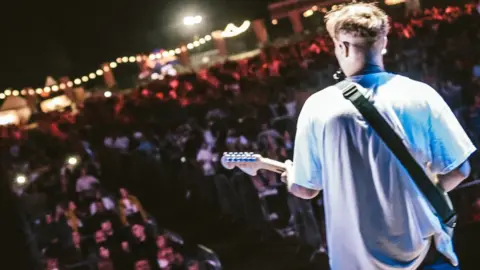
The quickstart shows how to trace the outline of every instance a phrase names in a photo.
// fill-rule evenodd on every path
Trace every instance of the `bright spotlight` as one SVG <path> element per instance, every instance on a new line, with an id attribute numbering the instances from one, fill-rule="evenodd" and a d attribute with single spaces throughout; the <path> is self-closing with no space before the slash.
<path id="1" fill-rule="evenodd" d="M 105 93 L 104 91 L 104 97 L 108 98 L 112 96 L 112 93 L 110 91 L 106 91 Z"/>
<path id="2" fill-rule="evenodd" d="M 26 176 L 22 175 L 18 175 L 16 178 L 16 183 L 21 185 L 25 184 L 27 180 Z"/>
<path id="3" fill-rule="evenodd" d="M 201 23 L 202 19 L 203 19 L 202 17 L 197 15 L 198 16 L 188 16 L 183 19 L 183 21 L 185 25 L 190 26 Z"/>
<path id="4" fill-rule="evenodd" d="M 73 166 L 77 164 L 78 164 L 78 159 L 75 157 L 69 157 L 67 161 L 68 164 Z"/>

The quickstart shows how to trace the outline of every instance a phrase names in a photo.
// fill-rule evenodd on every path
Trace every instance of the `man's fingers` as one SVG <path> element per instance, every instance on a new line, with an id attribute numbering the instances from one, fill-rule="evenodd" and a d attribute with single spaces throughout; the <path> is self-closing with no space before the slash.
<path id="1" fill-rule="evenodd" d="M 283 172 L 281 175 L 281 178 L 280 178 L 282 182 L 286 183 L 287 181 L 287 176 L 288 178 L 287 172 Z"/>
<path id="2" fill-rule="evenodd" d="M 284 163 L 288 166 L 292 166 L 293 164 L 294 163 L 290 160 L 286 160 Z"/>

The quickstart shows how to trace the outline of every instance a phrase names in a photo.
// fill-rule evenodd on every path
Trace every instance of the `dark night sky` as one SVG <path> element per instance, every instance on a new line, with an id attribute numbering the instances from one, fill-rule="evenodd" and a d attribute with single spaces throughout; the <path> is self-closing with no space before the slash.
<path id="1" fill-rule="evenodd" d="M 177 46 L 182 39 L 189 42 L 193 39 L 193 34 L 187 34 L 182 22 L 183 16 L 200 14 L 204 16 L 204 28 L 197 31 L 202 36 L 215 29 L 223 29 L 229 21 L 238 25 L 244 20 L 268 15 L 266 7 L 268 0 L 109 0 L 60 1 L 56 0 L 38 1 L 32 0 L 11 0 L 2 2 L 0 9 L 3 13 L 0 17 L 1 59 L 0 91 L 8 87 L 19 89 L 23 87 L 42 87 L 46 76 L 78 76 L 95 70 L 101 62 L 113 60 L 118 57 L 144 52 L 149 52 L 156 47 L 169 49 Z"/>

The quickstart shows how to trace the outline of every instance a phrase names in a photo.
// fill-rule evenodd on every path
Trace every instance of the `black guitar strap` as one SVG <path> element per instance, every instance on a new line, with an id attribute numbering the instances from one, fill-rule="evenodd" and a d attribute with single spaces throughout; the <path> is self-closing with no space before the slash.
<path id="1" fill-rule="evenodd" d="M 453 228 L 456 224 L 456 213 L 446 192 L 432 182 L 423 169 L 416 161 L 407 148 L 398 134 L 392 128 L 371 102 L 359 91 L 355 83 L 347 80 L 343 80 L 336 84 L 335 86 L 342 91 L 344 97 L 350 101 L 358 110 L 364 118 L 397 158 L 407 171 L 417 186 L 427 199 L 445 225 Z"/>

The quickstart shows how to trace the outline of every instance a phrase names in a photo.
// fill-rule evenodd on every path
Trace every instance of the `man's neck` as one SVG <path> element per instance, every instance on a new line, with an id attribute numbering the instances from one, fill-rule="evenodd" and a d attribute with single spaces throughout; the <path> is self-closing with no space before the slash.
<path id="1" fill-rule="evenodd" d="M 358 71 L 351 75 L 350 76 L 350 77 L 353 76 L 365 75 L 370 74 L 383 72 L 385 71 L 383 63 L 370 63 L 358 69 Z"/>

